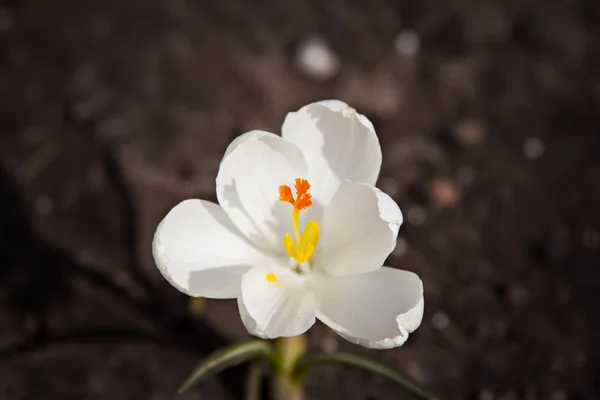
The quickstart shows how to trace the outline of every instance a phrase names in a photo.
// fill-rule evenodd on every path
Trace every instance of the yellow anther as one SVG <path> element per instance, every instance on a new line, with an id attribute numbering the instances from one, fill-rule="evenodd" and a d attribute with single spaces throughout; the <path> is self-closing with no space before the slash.
<path id="1" fill-rule="evenodd" d="M 306 226 L 305 229 L 300 238 L 299 245 L 299 253 L 297 261 L 300 262 L 308 261 L 311 258 L 319 239 L 320 233 L 318 224 L 314 221 L 309 221 Z"/>
<path id="2" fill-rule="evenodd" d="M 298 254 L 296 246 L 293 240 L 289 234 L 286 234 L 284 238 L 284 245 L 286 249 L 286 250 L 291 257 L 297 260 L 298 258 Z"/>
<path id="3" fill-rule="evenodd" d="M 277 276 L 273 273 L 269 273 L 265 275 L 266 280 L 270 283 L 277 283 L 278 281 L 278 280 Z"/>
<path id="4" fill-rule="evenodd" d="M 320 233 L 318 225 L 315 221 L 309 221 L 301 235 L 299 231 L 299 219 L 300 211 L 312 205 L 312 197 L 308 192 L 311 186 L 307 180 L 298 178 L 295 181 L 296 198 L 293 196 L 290 187 L 286 185 L 279 186 L 279 197 L 280 201 L 288 202 L 293 205 L 292 215 L 295 243 L 290 234 L 286 234 L 284 238 L 284 245 L 289 255 L 300 263 L 309 260 L 312 256 L 318 242 Z"/>

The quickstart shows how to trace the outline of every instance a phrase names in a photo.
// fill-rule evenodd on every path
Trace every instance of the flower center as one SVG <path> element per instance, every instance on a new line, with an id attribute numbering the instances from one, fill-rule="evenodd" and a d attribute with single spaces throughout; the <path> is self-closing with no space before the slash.
<path id="1" fill-rule="evenodd" d="M 312 205 L 312 196 L 308 192 L 311 186 L 306 179 L 295 178 L 295 185 L 296 197 L 292 196 L 292 191 L 290 187 L 286 185 L 279 186 L 279 201 L 288 202 L 293 205 L 292 216 L 295 242 L 288 232 L 284 238 L 284 245 L 289 255 L 299 263 L 307 261 L 311 258 L 319 240 L 319 225 L 314 221 L 309 221 L 306 225 L 304 231 L 300 235 L 299 228 L 299 219 L 300 211 L 309 207 Z"/>

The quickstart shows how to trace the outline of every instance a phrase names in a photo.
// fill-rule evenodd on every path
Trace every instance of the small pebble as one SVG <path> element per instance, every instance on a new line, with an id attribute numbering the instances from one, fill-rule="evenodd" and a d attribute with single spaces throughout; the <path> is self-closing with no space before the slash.
<path id="1" fill-rule="evenodd" d="M 571 299 L 572 297 L 571 293 L 571 289 L 567 286 L 562 286 L 556 289 L 556 297 L 559 302 L 563 304 L 564 304 L 568 303 Z"/>
<path id="2" fill-rule="evenodd" d="M 487 134 L 487 129 L 483 122 L 476 119 L 471 118 L 460 121 L 453 127 L 452 132 L 455 138 L 463 145 L 467 147 L 471 147 L 480 144 L 485 138 Z"/>
<path id="3" fill-rule="evenodd" d="M 105 175 L 104 170 L 94 165 L 88 172 L 88 183 L 89 187 L 93 190 L 99 190 L 105 186 L 107 177 Z"/>
<path id="4" fill-rule="evenodd" d="M 339 348 L 339 343 L 336 337 L 328 336 L 327 336 L 322 339 L 320 344 L 321 346 L 322 351 L 327 354 L 333 354 L 337 352 Z"/>
<path id="5" fill-rule="evenodd" d="M 72 112 L 77 121 L 83 121 L 88 119 L 94 115 L 94 106 L 92 102 L 88 101 L 78 101 L 72 104 Z"/>
<path id="6" fill-rule="evenodd" d="M 72 82 L 71 82 L 73 90 L 77 92 L 83 92 L 90 91 L 98 81 L 99 69 L 97 65 L 93 63 L 89 62 L 82 62 L 77 68 L 74 72 L 72 76 Z"/>
<path id="7" fill-rule="evenodd" d="M 556 358 L 552 360 L 550 365 L 551 369 L 558 372 L 563 370 L 565 367 L 565 361 L 563 358 L 559 357 Z"/>
<path id="8" fill-rule="evenodd" d="M 584 366 L 587 364 L 588 360 L 588 355 L 584 352 L 577 352 L 573 357 L 573 363 L 577 366 Z"/>
<path id="9" fill-rule="evenodd" d="M 35 332 L 39 327 L 39 323 L 37 319 L 31 316 L 27 316 L 26 315 L 25 320 L 24 328 L 26 332 L 31 333 Z"/>
<path id="10" fill-rule="evenodd" d="M 397 194 L 398 190 L 398 185 L 397 181 L 393 178 L 389 177 L 385 177 L 380 180 L 378 186 L 380 189 L 391 197 L 393 197 Z"/>
<path id="11" fill-rule="evenodd" d="M 520 306 L 526 302 L 528 298 L 528 293 L 526 288 L 520 284 L 515 283 L 508 286 L 508 297 L 511 303 L 516 306 Z"/>
<path id="12" fill-rule="evenodd" d="M 467 165 L 459 168 L 456 175 L 456 178 L 459 184 L 464 187 L 469 186 L 475 181 L 476 177 L 476 170 L 471 166 Z"/>
<path id="13" fill-rule="evenodd" d="M 79 255 L 78 259 L 80 263 L 87 265 L 93 265 L 97 264 L 97 258 L 91 250 L 87 249 L 83 249 L 79 254 Z"/>
<path id="14" fill-rule="evenodd" d="M 416 226 L 422 225 L 426 220 L 427 218 L 427 210 L 424 208 L 420 206 L 413 206 L 408 210 L 407 217 L 408 221 L 412 224 Z"/>
<path id="15" fill-rule="evenodd" d="M 51 214 L 54 210 L 54 202 L 48 195 L 42 195 L 35 199 L 34 208 L 36 213 L 43 216 L 47 216 Z"/>
<path id="16" fill-rule="evenodd" d="M 493 330 L 494 336 L 500 338 L 505 337 L 508 332 L 509 326 L 507 322 L 504 319 L 498 318 L 494 320 L 493 321 Z"/>
<path id="17" fill-rule="evenodd" d="M 490 205 L 486 200 L 476 203 L 473 209 L 473 212 L 476 218 L 481 221 L 487 220 L 490 216 Z"/>
<path id="18" fill-rule="evenodd" d="M 340 62 L 338 57 L 328 45 L 323 38 L 317 37 L 312 37 L 305 40 L 298 48 L 295 58 L 295 65 L 303 72 L 314 79 L 321 80 L 325 80 L 334 76 L 338 71 L 340 67 Z"/>
<path id="19" fill-rule="evenodd" d="M 14 26 L 14 16 L 12 12 L 8 9 L 4 7 L 0 7 L 0 33 L 7 32 L 11 30 Z"/>
<path id="20" fill-rule="evenodd" d="M 494 400 L 495 398 L 495 396 L 493 390 L 489 388 L 485 388 L 479 393 L 478 398 L 478 400 Z"/>
<path id="21" fill-rule="evenodd" d="M 108 387 L 107 386 L 107 382 L 100 377 L 100 376 L 92 374 L 93 375 L 90 375 L 87 383 L 89 390 L 95 395 L 102 394 L 100 395 L 105 395 L 107 391 Z"/>
<path id="22" fill-rule="evenodd" d="M 395 45 L 396 51 L 400 54 L 404 56 L 412 56 L 416 55 L 419 51 L 421 42 L 419 36 L 414 30 L 406 29 L 397 34 L 395 38 Z"/>
<path id="23" fill-rule="evenodd" d="M 14 66 L 21 67 L 25 66 L 28 63 L 30 54 L 28 50 L 24 48 L 20 47 L 14 47 L 9 49 L 9 57 L 8 55 L 9 60 Z"/>
<path id="24" fill-rule="evenodd" d="M 188 16 L 190 12 L 189 7 L 188 0 L 172 0 L 167 3 L 169 11 L 173 17 L 180 18 L 184 18 Z"/>
<path id="25" fill-rule="evenodd" d="M 36 145 L 45 138 L 44 134 L 44 130 L 40 127 L 35 125 L 24 127 L 19 136 L 23 143 L 29 145 Z"/>
<path id="26" fill-rule="evenodd" d="M 536 394 L 536 390 L 535 385 L 531 384 L 526 384 L 523 390 L 523 396 L 522 400 L 536 400 L 539 398 Z"/>
<path id="27" fill-rule="evenodd" d="M 598 247 L 600 243 L 600 233 L 597 231 L 593 229 L 587 229 L 583 232 L 582 239 L 584 246 L 591 249 L 592 248 Z"/>
<path id="28" fill-rule="evenodd" d="M 408 249 L 408 245 L 405 239 L 401 238 L 398 238 L 396 246 L 392 253 L 393 256 L 396 257 L 400 258 L 401 257 L 405 254 Z"/>
<path id="29" fill-rule="evenodd" d="M 432 317 L 432 325 L 436 328 L 440 330 L 444 329 L 448 326 L 450 321 L 449 317 L 445 312 L 441 311 L 437 311 Z"/>
<path id="30" fill-rule="evenodd" d="M 543 142 L 540 138 L 536 137 L 530 137 L 525 140 L 523 147 L 523 152 L 526 158 L 531 159 L 531 160 L 540 158 L 543 154 L 545 150 L 545 146 Z"/>
<path id="31" fill-rule="evenodd" d="M 537 64 L 535 70 L 537 79 L 544 87 L 551 88 L 557 88 L 561 81 L 559 72 L 557 70 L 556 66 L 551 63 L 546 61 L 543 61 Z"/>
<path id="32" fill-rule="evenodd" d="M 431 182 L 429 189 L 430 194 L 434 203 L 441 207 L 452 207 L 456 205 L 460 197 L 458 189 L 454 183 L 448 180 L 442 179 L 436 179 Z"/>
<path id="33" fill-rule="evenodd" d="M 568 397 L 566 393 L 562 390 L 555 390 L 551 395 L 551 400 L 567 400 Z"/>
<path id="34" fill-rule="evenodd" d="M 92 35 L 97 38 L 106 38 L 110 35 L 112 28 L 111 21 L 108 19 L 101 16 L 97 16 L 97 18 L 92 21 L 90 25 L 90 31 Z"/>
<path id="35" fill-rule="evenodd" d="M 506 392 L 497 398 L 499 399 L 497 400 L 517 400 L 517 397 L 514 392 L 510 391 Z"/>
<path id="36" fill-rule="evenodd" d="M 490 261 L 486 260 L 482 260 L 477 266 L 477 273 L 481 278 L 485 279 L 489 278 L 493 275 L 494 271 L 494 267 L 492 263 Z"/>

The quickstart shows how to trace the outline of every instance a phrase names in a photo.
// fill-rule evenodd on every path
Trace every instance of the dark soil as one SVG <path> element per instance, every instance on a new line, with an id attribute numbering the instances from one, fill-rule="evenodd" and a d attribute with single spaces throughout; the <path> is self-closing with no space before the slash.
<path id="1" fill-rule="evenodd" d="M 382 144 L 384 159 L 379 185 L 397 200 L 406 216 L 398 247 L 387 264 L 419 273 L 426 287 L 426 314 L 422 325 L 403 347 L 388 351 L 368 351 L 342 341 L 318 325 L 310 331 L 311 351 L 340 349 L 372 356 L 406 371 L 448 399 L 593 399 L 600 395 L 598 292 L 600 288 L 600 3 L 596 0 L 533 1 L 395 0 L 194 1 L 190 0 L 10 0 L 0 8 L 0 399 L 172 399 L 176 388 L 202 356 L 221 345 L 247 336 L 232 301 L 208 301 L 205 318 L 190 316 L 188 299 L 166 283 L 154 267 L 149 246 L 156 225 L 170 208 L 187 197 L 215 199 L 214 179 L 223 150 L 234 137 L 253 128 L 279 132 L 285 113 L 317 99 L 340 98 L 373 120 Z M 389 384 L 357 372 L 323 366 L 310 377 L 309 392 L 313 399 L 408 399 Z M 299 45 L 315 35 L 325 39 L 341 63 L 330 78 L 318 80 L 295 62 Z M 246 369 L 238 367 L 179 398 L 240 398 Z M 417 32 L 421 47 L 399 51 L 394 47 L 397 33 Z"/>

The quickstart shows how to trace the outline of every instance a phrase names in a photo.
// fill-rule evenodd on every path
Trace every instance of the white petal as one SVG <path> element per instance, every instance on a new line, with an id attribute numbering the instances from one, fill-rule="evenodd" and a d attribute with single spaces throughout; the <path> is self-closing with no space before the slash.
<path id="1" fill-rule="evenodd" d="M 325 210 L 323 218 L 321 250 L 315 257 L 315 266 L 335 276 L 342 276 L 373 271 L 381 267 L 387 257 L 395 247 L 399 227 L 402 222 L 402 215 L 398 206 L 390 197 L 376 188 L 366 184 L 346 181 L 339 188 L 329 205 Z"/>
<path id="2" fill-rule="evenodd" d="M 231 142 L 227 148 L 223 157 L 223 160 L 241 144 L 247 141 L 254 140 L 265 136 L 274 137 L 279 137 L 273 133 L 268 132 L 259 130 L 254 130 L 245 133 L 237 137 Z"/>
<path id="3" fill-rule="evenodd" d="M 313 186 L 311 192 L 316 201 L 326 206 L 336 191 L 340 183 L 348 179 L 358 182 L 362 182 L 374 185 L 378 177 L 381 165 L 381 151 L 378 139 L 372 124 L 367 118 L 359 114 L 345 103 L 337 100 L 330 100 L 309 104 L 298 111 L 287 114 L 282 129 L 282 137 L 297 145 L 305 155 L 309 169 L 310 182 Z"/>
<path id="4" fill-rule="evenodd" d="M 375 272 L 339 278 L 320 276 L 313 283 L 318 305 L 317 318 L 326 324 L 347 340 L 365 347 L 383 349 L 401 346 L 407 339 L 410 333 L 418 328 L 422 320 L 424 304 L 422 283 L 418 276 L 412 272 L 383 267 Z"/>
<path id="5" fill-rule="evenodd" d="M 238 302 L 242 319 L 249 333 L 264 338 L 290 337 L 300 335 L 309 329 L 315 323 L 315 307 L 314 294 L 305 289 L 301 278 L 294 273 L 284 269 L 271 269 L 256 267 L 247 272 L 242 279 L 242 295 Z M 268 278 L 271 273 L 271 282 Z M 275 275 L 276 280 L 272 281 Z"/>
<path id="6" fill-rule="evenodd" d="M 394 242 L 397 238 L 398 233 L 400 227 L 403 222 L 403 216 L 399 207 L 397 203 L 388 195 L 377 188 L 372 188 L 375 190 L 378 200 L 379 212 L 382 219 L 388 222 L 388 225 L 394 234 Z"/>
<path id="7" fill-rule="evenodd" d="M 250 334 L 257 337 L 265 339 L 269 339 L 265 332 L 260 329 L 254 319 L 250 315 L 244 304 L 243 300 L 240 295 L 237 300 L 238 308 L 240 313 L 241 319 L 245 327 Z"/>
<path id="8" fill-rule="evenodd" d="M 247 140 L 240 144 L 222 161 L 216 181 L 218 201 L 240 231 L 251 241 L 262 248 L 273 251 L 284 252 L 283 239 L 286 233 L 293 231 L 292 220 L 292 205 L 279 201 L 278 186 L 285 184 L 293 188 L 295 178 L 307 178 L 306 162 L 300 150 L 294 145 L 277 136 L 266 135 L 252 140 Z"/>
<path id="9" fill-rule="evenodd" d="M 270 265 L 276 262 L 270 256 L 249 243 L 239 232 L 219 205 L 204 200 L 193 199 L 182 202 L 172 209 L 158 226 L 153 241 L 153 253 L 156 264 L 163 276 L 175 287 L 188 295 L 212 298 L 235 298 L 241 293 L 241 277 L 251 267 L 257 265 Z"/>

